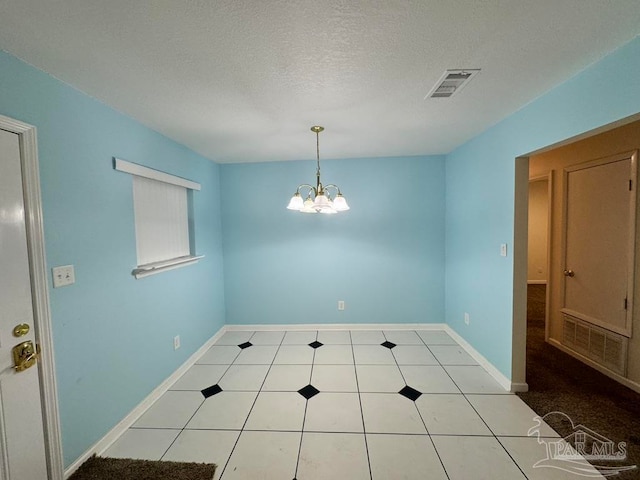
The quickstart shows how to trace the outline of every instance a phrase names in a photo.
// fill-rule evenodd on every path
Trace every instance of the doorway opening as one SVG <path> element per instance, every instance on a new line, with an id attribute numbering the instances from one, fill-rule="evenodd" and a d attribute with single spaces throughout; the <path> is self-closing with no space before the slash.
<path id="1" fill-rule="evenodd" d="M 615 328 L 615 318 L 622 326 L 625 295 L 629 295 L 626 307 L 632 305 L 634 297 L 640 298 L 640 281 L 624 286 L 627 293 L 611 304 L 621 309 L 598 323 L 584 314 L 577 320 L 590 328 L 580 330 L 568 328 L 575 305 L 576 285 L 566 285 L 575 280 L 585 283 L 584 267 L 579 270 L 566 264 L 577 257 L 568 255 L 567 241 L 578 238 L 589 247 L 598 242 L 589 222 L 602 220 L 590 215 L 598 210 L 606 225 L 603 245 L 612 245 L 610 251 L 587 257 L 596 267 L 605 269 L 624 258 L 625 248 L 638 249 L 640 233 L 629 231 L 630 245 L 625 241 L 617 243 L 611 230 L 624 223 L 622 218 L 637 220 L 639 199 L 635 192 L 624 185 L 613 193 L 608 193 L 607 181 L 617 175 L 618 170 L 607 168 L 614 165 L 626 172 L 621 178 L 627 183 L 631 180 L 636 184 L 635 171 L 630 167 L 640 149 L 640 114 L 632 118 L 517 159 L 517 169 L 528 169 L 528 178 L 516 177 L 516 199 L 529 198 L 524 206 L 516 202 L 516 215 L 529 219 L 516 224 L 516 243 L 527 244 L 521 259 L 516 259 L 514 278 L 522 280 L 518 286 L 514 280 L 514 302 L 519 300 L 527 305 L 526 315 L 514 318 L 514 335 L 519 332 L 527 336 L 526 341 L 514 339 L 514 363 L 522 358 L 527 366 L 525 376 L 529 391 L 517 394 L 539 415 L 555 412 L 563 412 L 577 425 L 581 424 L 616 442 L 626 442 L 628 447 L 627 463 L 640 465 L 640 437 L 636 434 L 640 427 L 640 312 L 637 308 L 631 315 L 629 328 Z M 628 343 L 628 349 L 611 348 L 613 352 L 624 356 L 625 368 L 617 372 L 602 359 L 588 357 L 591 352 L 604 352 L 609 336 L 615 340 L 623 336 Z M 623 201 L 619 201 L 615 212 L 605 209 L 609 197 L 624 194 L 633 201 L 633 210 Z M 602 295 L 607 302 L 620 296 L 618 290 L 600 285 L 593 292 L 593 296 Z M 629 270 L 639 271 L 640 263 L 637 255 L 623 266 L 618 279 L 623 283 Z M 545 180 L 547 193 L 546 267 L 540 264 L 545 255 L 539 245 L 544 245 L 544 186 Z M 575 194 L 579 199 L 586 196 L 585 208 L 566 207 Z M 570 425 L 551 424 L 562 437 L 571 434 Z M 586 351 L 571 346 L 577 332 L 587 347 Z M 621 474 L 618 478 L 634 478 L 635 473 Z M 580 220 L 571 224 L 572 214 Z M 590 184 L 594 178 L 603 183 Z M 620 217 L 612 223 L 606 224 L 614 217 Z M 601 169 L 608 170 L 603 176 Z"/>

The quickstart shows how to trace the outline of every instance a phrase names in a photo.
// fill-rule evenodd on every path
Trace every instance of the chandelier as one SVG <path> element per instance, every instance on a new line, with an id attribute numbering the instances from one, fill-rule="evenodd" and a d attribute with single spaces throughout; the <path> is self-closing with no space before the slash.
<path id="1" fill-rule="evenodd" d="M 339 212 L 349 210 L 349 207 L 338 186 L 334 184 L 324 185 L 321 182 L 319 151 L 319 133 L 323 131 L 325 127 L 319 126 L 312 126 L 310 130 L 316 134 L 316 149 L 317 157 L 316 186 L 308 184 L 302 184 L 298 186 L 286 209 L 296 210 L 302 213 L 312 213 L 335 214 Z M 307 196 L 304 200 L 300 192 L 306 189 Z M 334 190 L 334 197 L 331 196 L 329 190 Z"/>

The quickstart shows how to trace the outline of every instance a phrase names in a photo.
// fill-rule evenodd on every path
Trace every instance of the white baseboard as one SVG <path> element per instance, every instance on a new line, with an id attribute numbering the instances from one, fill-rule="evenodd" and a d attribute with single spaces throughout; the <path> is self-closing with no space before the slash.
<path id="1" fill-rule="evenodd" d="M 418 323 L 408 324 L 310 324 L 288 325 L 227 325 L 227 331 L 234 331 L 250 330 L 259 331 L 300 330 L 368 330 L 372 329 L 377 330 L 444 330 L 449 334 L 491 375 L 505 390 L 513 392 L 520 391 L 527 391 L 529 386 L 525 383 L 521 384 L 514 384 L 484 357 L 456 332 L 446 324 L 442 323 Z"/>
<path id="2" fill-rule="evenodd" d="M 401 324 L 388 324 L 373 323 L 369 324 L 282 324 L 278 325 L 274 324 L 242 325 L 238 324 L 225 326 L 227 331 L 241 331 L 245 330 L 262 331 L 280 331 L 284 330 L 293 331 L 316 330 L 411 330 L 445 330 L 446 324 L 440 323 L 423 323 Z"/>
<path id="3" fill-rule="evenodd" d="M 219 339 L 226 331 L 226 326 L 224 326 L 215 334 L 201 347 L 193 354 L 174 372 L 156 388 L 144 399 L 126 416 L 103 437 L 87 450 L 64 471 L 64 478 L 67 479 L 89 458 L 94 454 L 100 455 L 110 447 L 130 426 L 134 424 L 147 409 L 157 400 Z"/>
<path id="4" fill-rule="evenodd" d="M 241 331 L 245 330 L 262 331 L 270 331 L 287 330 L 291 331 L 314 330 L 413 330 L 443 330 L 456 340 L 506 391 L 527 391 L 527 384 L 514 384 L 448 325 L 440 323 L 384 324 L 371 324 L 337 324 L 259 325 L 225 325 L 191 356 L 172 374 L 156 388 L 102 438 L 87 450 L 66 469 L 64 473 L 65 480 L 72 475 L 86 460 L 94 454 L 100 455 L 105 451 L 157 400 L 227 331 Z"/>
<path id="5" fill-rule="evenodd" d="M 454 330 L 449 325 L 445 325 L 444 330 L 465 349 L 470 356 L 475 360 L 507 391 L 515 392 L 516 391 L 528 391 L 528 384 L 512 383 L 510 379 L 503 374 L 490 362 Z"/>
<path id="6" fill-rule="evenodd" d="M 608 369 L 575 351 L 568 348 L 555 339 L 549 338 L 548 342 L 555 347 L 588 365 L 601 373 L 609 377 L 636 392 L 640 394 L 640 384 L 626 378 Z"/>

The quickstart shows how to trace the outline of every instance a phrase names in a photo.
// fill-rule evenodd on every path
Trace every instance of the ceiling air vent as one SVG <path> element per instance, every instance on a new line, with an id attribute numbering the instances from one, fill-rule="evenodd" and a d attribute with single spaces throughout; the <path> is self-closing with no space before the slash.
<path id="1" fill-rule="evenodd" d="M 480 69 L 463 69 L 461 70 L 447 70 L 431 90 L 424 98 L 448 98 L 459 92 L 476 74 L 480 72 Z"/>

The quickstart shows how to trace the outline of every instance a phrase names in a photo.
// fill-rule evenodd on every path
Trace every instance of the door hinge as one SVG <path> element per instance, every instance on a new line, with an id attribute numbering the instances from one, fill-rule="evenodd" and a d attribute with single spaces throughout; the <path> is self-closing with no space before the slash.
<path id="1" fill-rule="evenodd" d="M 627 310 L 628 308 L 628 300 L 625 296 L 624 303 L 624 309 Z"/>
<path id="2" fill-rule="evenodd" d="M 630 179 L 629 182 L 629 191 L 632 191 L 633 187 L 633 180 Z"/>

